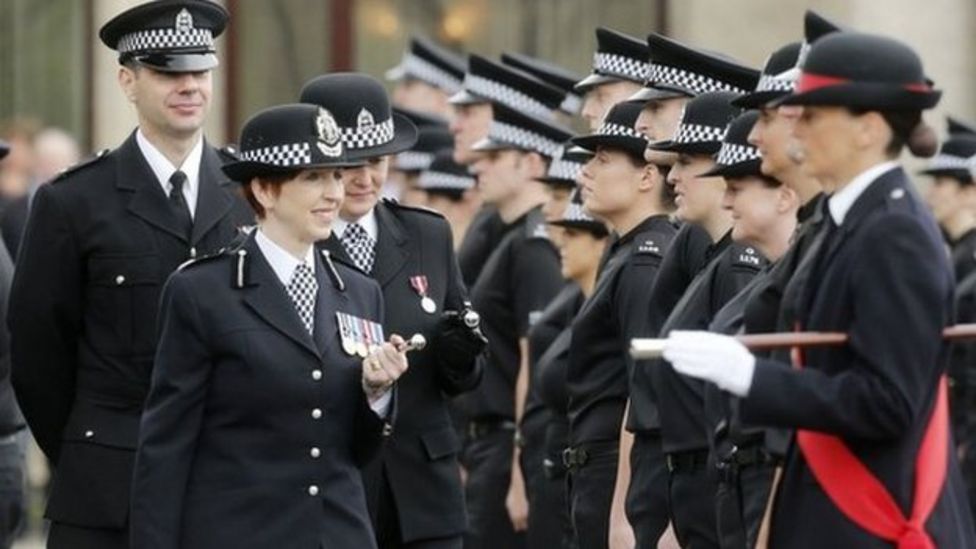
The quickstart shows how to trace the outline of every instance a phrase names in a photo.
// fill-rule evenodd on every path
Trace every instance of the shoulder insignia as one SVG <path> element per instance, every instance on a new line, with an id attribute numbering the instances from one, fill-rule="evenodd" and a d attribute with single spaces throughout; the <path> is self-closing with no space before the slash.
<path id="1" fill-rule="evenodd" d="M 57 176 L 52 179 L 52 183 L 63 180 L 69 176 L 89 166 L 96 164 L 107 156 L 110 151 L 111 150 L 106 148 L 97 152 L 92 156 L 85 159 L 61 171 Z"/>
<path id="2" fill-rule="evenodd" d="M 400 210 L 416 212 L 444 219 L 443 214 L 435 210 L 422 206 L 409 206 L 399 203 L 396 199 L 390 198 L 383 198 L 382 203 L 394 210 Z"/>
<path id="3" fill-rule="evenodd" d="M 746 266 L 759 269 L 766 260 L 751 246 L 747 246 L 745 247 L 736 247 L 733 251 L 733 264 L 740 266 Z"/>
<path id="4" fill-rule="evenodd" d="M 240 160 L 239 151 L 238 147 L 233 144 L 228 144 L 224 146 L 216 149 L 218 155 L 224 163 L 231 162 L 235 162 Z"/>
<path id="5" fill-rule="evenodd" d="M 233 248 L 231 247 L 224 247 L 212 253 L 189 259 L 177 267 L 177 271 L 183 271 L 187 269 L 213 260 L 230 254 Z"/>
<path id="6" fill-rule="evenodd" d="M 539 239 L 549 239 L 549 234 L 547 229 L 545 225 L 540 223 L 530 227 L 529 237 Z"/>
<path id="7" fill-rule="evenodd" d="M 651 235 L 638 235 L 634 243 L 634 254 L 647 255 L 662 256 L 663 253 L 655 238 Z"/>

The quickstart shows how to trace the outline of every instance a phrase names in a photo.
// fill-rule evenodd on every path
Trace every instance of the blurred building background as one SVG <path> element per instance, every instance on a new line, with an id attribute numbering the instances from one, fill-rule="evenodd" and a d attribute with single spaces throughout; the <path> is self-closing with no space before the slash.
<path id="1" fill-rule="evenodd" d="M 218 144 L 231 140 L 250 113 L 272 104 L 293 101 L 304 80 L 330 70 L 358 70 L 378 75 L 398 62 L 404 41 L 413 33 L 424 33 L 455 49 L 494 55 L 508 49 L 543 57 L 583 73 L 588 71 L 594 44 L 593 29 L 600 24 L 640 37 L 656 30 L 700 46 L 724 52 L 758 66 L 776 46 L 801 37 L 802 11 L 809 7 L 853 28 L 891 34 L 913 44 L 922 54 L 930 75 L 945 92 L 941 110 L 976 120 L 976 32 L 976 3 L 972 0 L 357 0 L 223 0 L 234 19 L 220 43 L 222 64 L 219 70 L 209 137 Z M 115 85 L 116 57 L 96 39 L 97 29 L 110 17 L 140 0 L 0 0 L 0 119 L 25 115 L 72 131 L 87 149 L 110 147 L 121 141 L 134 125 L 134 113 Z"/>

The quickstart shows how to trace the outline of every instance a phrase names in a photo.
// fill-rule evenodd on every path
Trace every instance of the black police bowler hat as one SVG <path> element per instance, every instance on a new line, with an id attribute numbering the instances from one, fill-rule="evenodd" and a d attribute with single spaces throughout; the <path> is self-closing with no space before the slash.
<path id="1" fill-rule="evenodd" d="M 565 143 L 560 151 L 552 158 L 545 176 L 534 179 L 551 187 L 573 188 L 577 185 L 576 181 L 579 176 L 583 166 L 593 153 L 575 147 L 571 139 Z"/>
<path id="2" fill-rule="evenodd" d="M 432 162 L 428 168 L 421 173 L 418 182 L 418 187 L 429 193 L 447 195 L 459 199 L 463 193 L 475 186 L 475 178 L 471 174 L 466 166 L 456 163 L 453 159 L 453 148 L 445 148 L 434 153 Z"/>
<path id="3" fill-rule="evenodd" d="M 947 176 L 955 179 L 964 184 L 969 184 L 973 182 L 973 174 L 971 170 L 976 166 L 976 134 L 967 132 L 968 127 L 953 118 L 947 118 L 949 135 L 947 140 L 943 142 L 939 151 L 928 163 L 925 169 L 919 171 L 919 175 L 940 176 Z"/>
<path id="4" fill-rule="evenodd" d="M 748 142 L 748 136 L 758 119 L 758 111 L 752 110 L 740 115 L 731 122 L 728 127 L 713 168 L 697 177 L 711 177 L 740 178 L 752 176 L 761 176 L 761 156 L 757 148 Z"/>
<path id="5" fill-rule="evenodd" d="M 565 210 L 559 219 L 549 222 L 550 225 L 587 231 L 598 237 L 604 237 L 608 235 L 609 231 L 605 223 L 591 216 L 585 209 L 580 191 L 577 187 L 572 194 Z"/>
<path id="6" fill-rule="evenodd" d="M 892 38 L 855 32 L 836 32 L 821 38 L 812 45 L 803 65 L 795 92 L 779 100 L 777 104 L 834 106 L 887 111 L 918 111 L 935 107 L 941 96 L 941 92 L 933 89 L 923 70 L 920 58 L 910 47 Z"/>
<path id="7" fill-rule="evenodd" d="M 719 151 L 729 122 L 740 114 L 741 110 L 730 103 L 739 95 L 729 92 L 710 92 L 698 96 L 687 103 L 674 136 L 671 140 L 650 144 L 649 149 L 686 154 L 713 155 Z"/>
<path id="8" fill-rule="evenodd" d="M 383 85 L 373 77 L 360 73 L 333 73 L 317 77 L 306 83 L 301 91 L 300 102 L 320 105 L 334 115 L 339 125 L 345 147 L 350 159 L 366 159 L 398 153 L 409 149 L 416 143 L 418 132 L 416 126 L 406 117 L 392 111 L 389 98 Z"/>
<path id="9" fill-rule="evenodd" d="M 254 177 L 293 172 L 297 170 L 330 167 L 349 167 L 362 166 L 363 162 L 349 159 L 341 137 L 340 128 L 334 116 L 327 110 L 315 105 L 305 104 L 291 104 L 272 107 L 255 114 L 245 124 L 242 130 L 239 147 L 239 160 L 226 164 L 222 168 L 226 175 L 235 181 L 246 183 Z"/>
<path id="10" fill-rule="evenodd" d="M 218 65 L 214 44 L 214 39 L 222 33 L 229 19 L 229 13 L 219 4 L 206 0 L 157 0 L 136 6 L 114 17 L 100 29 L 99 36 L 103 43 L 110 48 L 118 51 L 120 63 L 132 60 L 161 72 L 194 72 L 212 69 Z"/>
<path id="11" fill-rule="evenodd" d="M 641 103 L 628 101 L 615 104 L 608 112 L 599 128 L 595 133 L 578 137 L 572 139 L 573 144 L 594 152 L 601 147 L 624 151 L 642 158 L 643 154 L 649 143 L 647 137 L 635 129 L 636 122 L 643 108 Z"/>
<path id="12" fill-rule="evenodd" d="M 2 159 L 7 156 L 10 150 L 9 144 L 2 140 L 0 140 L 0 159 Z"/>
<path id="13" fill-rule="evenodd" d="M 454 148 L 454 138 L 447 126 L 427 125 L 418 128 L 418 138 L 415 144 L 408 150 L 397 154 L 393 162 L 393 169 L 405 172 L 419 172 L 428 168 L 434 158 L 434 154 L 438 151 L 447 148 Z"/>

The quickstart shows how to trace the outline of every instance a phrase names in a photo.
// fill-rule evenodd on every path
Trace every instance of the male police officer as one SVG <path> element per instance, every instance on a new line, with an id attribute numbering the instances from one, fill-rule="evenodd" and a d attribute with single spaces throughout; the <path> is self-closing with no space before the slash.
<path id="1" fill-rule="evenodd" d="M 134 451 L 156 343 L 157 302 L 163 283 L 178 265 L 195 256 L 215 251 L 233 239 L 239 226 L 253 222 L 248 207 L 232 194 L 232 185 L 221 173 L 222 157 L 204 140 L 202 130 L 211 99 L 211 69 L 217 65 L 213 39 L 223 31 L 229 15 L 219 4 L 198 0 L 147 3 L 130 9 L 111 20 L 99 31 L 103 43 L 119 52 L 118 83 L 137 111 L 140 126 L 119 148 L 71 170 L 37 191 L 14 278 L 10 308 L 13 382 L 21 406 L 38 443 L 57 468 L 46 516 L 53 521 L 47 546 L 54 548 L 128 548 L 128 510 Z"/>

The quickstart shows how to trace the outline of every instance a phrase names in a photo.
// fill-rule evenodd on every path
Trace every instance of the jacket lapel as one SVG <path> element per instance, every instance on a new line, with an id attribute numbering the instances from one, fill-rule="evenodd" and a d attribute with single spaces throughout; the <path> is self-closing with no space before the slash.
<path id="1" fill-rule="evenodd" d="M 250 259 L 249 272 L 251 285 L 245 288 L 244 302 L 258 317 L 320 359 L 320 354 L 310 335 L 302 323 L 289 296 L 251 235 L 245 245 Z"/>
<path id="2" fill-rule="evenodd" d="M 178 220 L 171 209 L 162 188 L 141 152 L 136 141 L 134 131 L 120 148 L 117 158 L 117 187 L 134 192 L 127 209 L 150 224 L 185 242 L 187 237 L 181 228 Z"/>
<path id="3" fill-rule="evenodd" d="M 378 203 L 375 209 L 378 226 L 378 237 L 375 250 L 376 255 L 373 270 L 372 277 L 379 282 L 381 286 L 386 286 L 403 268 L 408 258 L 406 248 L 407 240 L 404 229 L 401 223 L 388 209 L 383 203 Z"/>
<path id="4" fill-rule="evenodd" d="M 337 258 L 348 265 L 355 265 L 337 236 L 333 233 L 327 239 L 316 242 L 316 247 L 320 250 L 328 250 L 332 256 L 332 257 Z"/>
<path id="5" fill-rule="evenodd" d="M 232 199 L 226 187 L 231 184 L 220 170 L 221 162 L 216 153 L 208 144 L 204 143 L 198 182 L 199 187 L 192 231 L 191 244 L 195 245 L 225 216 L 232 210 Z"/>
<path id="6" fill-rule="evenodd" d="M 336 323 L 335 314 L 338 311 L 350 312 L 345 307 L 348 298 L 345 293 L 337 288 L 327 271 L 328 267 L 322 259 L 321 254 L 317 254 L 316 278 L 318 283 L 318 291 L 316 302 L 314 333 L 314 341 L 320 353 L 325 356 L 331 343 L 335 341 L 338 333 L 338 328 Z"/>

